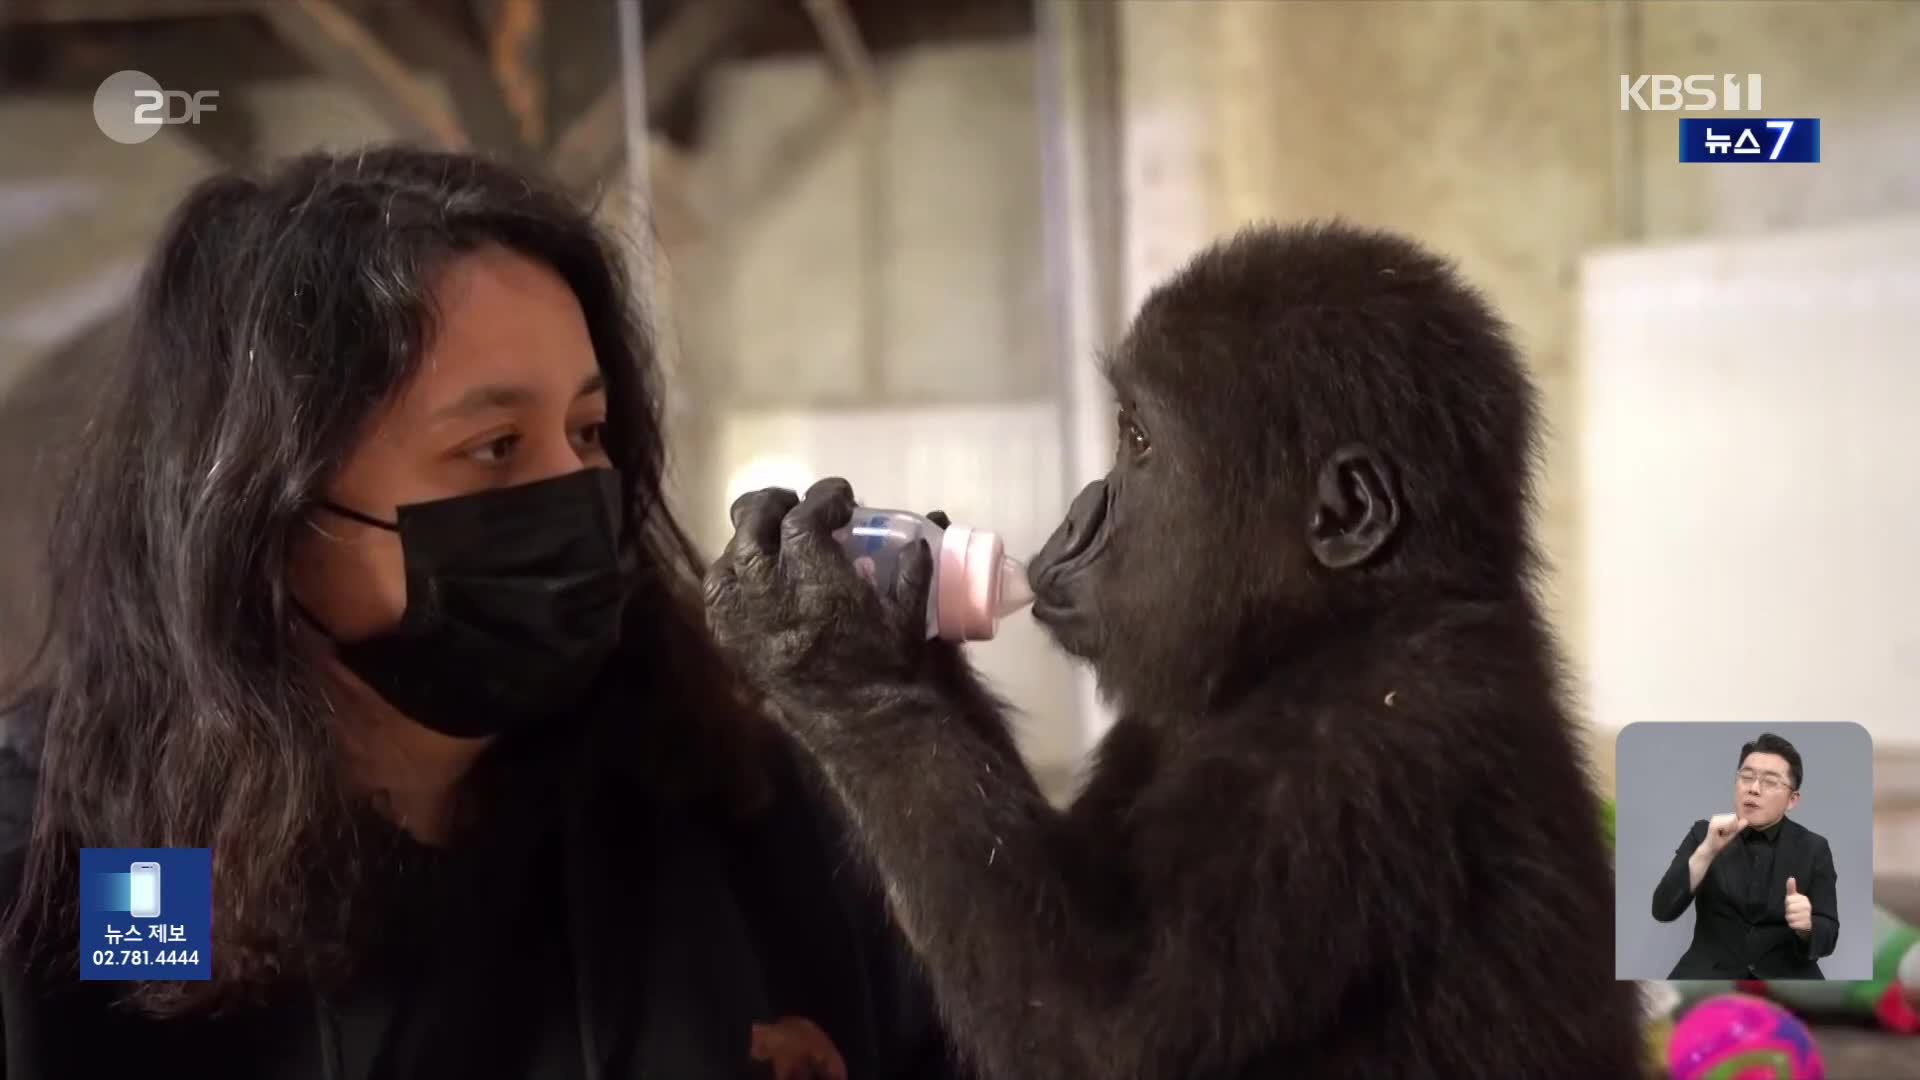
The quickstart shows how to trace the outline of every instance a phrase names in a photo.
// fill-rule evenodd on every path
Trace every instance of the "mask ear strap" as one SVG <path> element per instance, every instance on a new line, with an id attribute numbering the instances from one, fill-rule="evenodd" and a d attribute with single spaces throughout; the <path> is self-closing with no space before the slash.
<path id="1" fill-rule="evenodd" d="M 289 603 L 297 619 L 304 622 L 324 639 L 337 645 L 339 644 L 328 629 L 297 599 L 289 595 Z"/>
<path id="2" fill-rule="evenodd" d="M 328 501 L 322 501 L 317 505 L 331 512 L 359 523 L 392 532 L 398 532 L 398 524 L 385 522 L 360 512 Z"/>

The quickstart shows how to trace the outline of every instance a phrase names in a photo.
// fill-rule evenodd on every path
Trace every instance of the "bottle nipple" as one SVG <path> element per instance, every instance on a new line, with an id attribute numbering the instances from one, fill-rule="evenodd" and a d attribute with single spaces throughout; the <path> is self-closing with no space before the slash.
<path id="1" fill-rule="evenodd" d="M 1031 601 L 1020 561 L 1006 556 L 1001 539 L 992 532 L 955 524 L 943 531 L 940 544 L 936 603 L 938 635 L 950 641 L 977 641 L 993 638 L 999 618 Z"/>
<path id="2" fill-rule="evenodd" d="M 1025 562 L 1012 556 L 1003 556 L 1000 563 L 997 601 L 993 606 L 994 615 L 998 618 L 1017 612 L 1033 602 L 1034 595 L 1028 581 Z"/>

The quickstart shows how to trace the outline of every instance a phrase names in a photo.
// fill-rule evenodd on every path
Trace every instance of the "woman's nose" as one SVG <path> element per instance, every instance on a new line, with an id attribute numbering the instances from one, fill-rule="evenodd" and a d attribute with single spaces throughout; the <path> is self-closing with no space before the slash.
<path id="1" fill-rule="evenodd" d="M 602 463 L 592 453 L 584 452 L 564 436 L 544 443 L 532 470 L 538 479 L 546 479 L 569 474 L 593 464 Z"/>

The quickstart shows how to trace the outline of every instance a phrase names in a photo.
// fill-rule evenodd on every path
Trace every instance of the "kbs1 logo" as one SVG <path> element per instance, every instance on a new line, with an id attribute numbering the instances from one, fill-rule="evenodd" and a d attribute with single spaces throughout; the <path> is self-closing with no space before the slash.
<path id="1" fill-rule="evenodd" d="M 1624 74 L 1620 77 L 1620 110 L 1628 111 L 1762 111 L 1763 80 L 1759 74 L 1691 75 L 1640 75 L 1636 77 Z"/>
<path id="2" fill-rule="evenodd" d="M 1679 117 L 1679 163 L 1819 163 L 1821 135 L 1819 118 L 1763 116 Z M 1760 74 L 1688 75 L 1645 74 L 1637 75 L 1619 75 L 1620 111 L 1761 113 L 1764 107 L 1763 80 Z"/>

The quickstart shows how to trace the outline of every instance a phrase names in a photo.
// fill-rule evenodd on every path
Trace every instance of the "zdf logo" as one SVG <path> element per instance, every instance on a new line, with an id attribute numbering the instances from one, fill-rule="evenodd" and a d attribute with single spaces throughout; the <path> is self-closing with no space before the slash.
<path id="1" fill-rule="evenodd" d="M 1742 75 L 1641 75 L 1636 78 L 1623 73 L 1620 77 L 1620 109 L 1627 112 L 1636 109 L 1647 111 L 1710 111 L 1718 109 L 1737 111 L 1742 109 Z M 1757 74 L 1745 75 L 1746 111 L 1762 110 L 1762 77 Z M 1716 96 L 1715 81 L 1721 81 L 1721 92 Z"/>
<path id="2" fill-rule="evenodd" d="M 198 124 L 203 113 L 217 111 L 218 91 L 211 90 L 194 92 L 164 90 L 151 76 L 136 70 L 122 70 L 108 77 L 97 89 L 94 100 L 94 113 L 98 126 L 105 135 L 123 144 L 138 144 L 152 138 L 164 125 Z"/>

